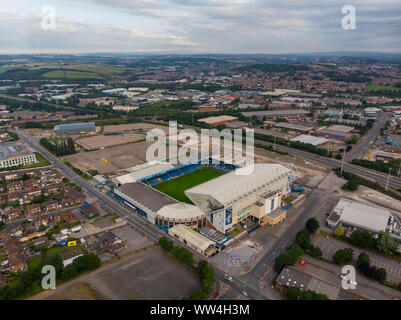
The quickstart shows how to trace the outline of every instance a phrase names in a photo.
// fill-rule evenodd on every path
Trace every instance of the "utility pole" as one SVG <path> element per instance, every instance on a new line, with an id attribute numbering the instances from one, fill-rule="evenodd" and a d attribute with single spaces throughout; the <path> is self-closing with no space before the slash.
<path id="1" fill-rule="evenodd" d="M 276 140 L 276 136 L 274 136 L 274 143 L 273 150 L 275 151 Z"/>
<path id="2" fill-rule="evenodd" d="M 345 151 L 343 151 L 343 154 L 341 168 L 341 173 L 340 173 L 342 176 L 344 164 Z"/>
<path id="3" fill-rule="evenodd" d="M 389 168 L 389 172 L 387 181 L 386 186 L 386 192 L 388 190 L 389 180 L 390 178 L 391 168 Z"/>

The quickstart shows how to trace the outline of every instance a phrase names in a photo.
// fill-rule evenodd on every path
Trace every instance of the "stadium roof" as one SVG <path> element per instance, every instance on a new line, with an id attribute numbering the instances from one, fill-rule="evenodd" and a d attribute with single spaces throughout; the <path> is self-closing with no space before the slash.
<path id="1" fill-rule="evenodd" d="M 157 213 L 158 216 L 166 218 L 173 220 L 186 220 L 196 219 L 201 217 L 205 215 L 205 213 L 197 207 L 187 203 L 181 202 L 179 203 L 178 203 L 167 205 L 160 209 Z"/>
<path id="2" fill-rule="evenodd" d="M 391 214 L 388 210 L 383 209 L 374 207 L 370 205 L 342 198 L 338 203 L 329 217 L 329 221 L 335 217 L 336 217 L 336 221 L 332 221 L 336 223 L 337 221 L 351 226 L 359 227 L 377 233 L 381 231 L 385 231 Z"/>
<path id="3" fill-rule="evenodd" d="M 310 135 L 301 135 L 291 139 L 290 141 L 295 141 L 308 144 L 311 144 L 315 146 L 319 146 L 329 141 L 330 140 L 324 139 L 326 138 L 317 137 Z"/>
<path id="4" fill-rule="evenodd" d="M 122 185 L 129 183 L 135 182 L 143 178 L 174 168 L 175 167 L 171 164 L 167 163 L 163 164 L 158 164 L 133 172 L 120 176 L 113 178 L 113 182 Z"/>
<path id="5" fill-rule="evenodd" d="M 189 189 L 185 191 L 185 194 L 199 207 L 206 212 L 217 210 L 229 204 L 234 202 L 250 192 L 261 188 L 284 176 L 289 176 L 292 171 L 280 164 L 254 164 L 254 169 L 252 173 L 248 175 L 237 175 L 242 168 L 236 170 L 229 173 Z"/>
<path id="6" fill-rule="evenodd" d="M 165 206 L 172 204 L 177 203 L 177 201 L 158 191 L 148 186 L 141 182 L 134 182 L 125 184 L 114 192 L 119 195 L 123 194 L 125 199 L 129 201 L 131 199 L 138 203 L 142 206 L 154 212 L 158 211 Z"/>

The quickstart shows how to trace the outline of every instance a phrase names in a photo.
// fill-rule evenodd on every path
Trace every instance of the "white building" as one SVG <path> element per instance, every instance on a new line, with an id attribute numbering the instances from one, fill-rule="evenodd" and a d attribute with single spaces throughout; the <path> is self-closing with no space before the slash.
<path id="1" fill-rule="evenodd" d="M 18 166 L 23 165 L 28 165 L 37 162 L 36 155 L 30 151 L 26 148 L 19 144 L 16 144 L 8 146 L 0 146 L 0 168 L 5 168 Z"/>

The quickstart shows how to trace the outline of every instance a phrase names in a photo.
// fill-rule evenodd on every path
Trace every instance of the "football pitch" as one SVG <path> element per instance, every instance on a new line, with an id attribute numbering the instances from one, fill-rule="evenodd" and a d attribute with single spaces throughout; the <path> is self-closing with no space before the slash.
<path id="1" fill-rule="evenodd" d="M 198 185 L 213 179 L 222 175 L 225 173 L 209 168 L 203 168 L 185 175 L 160 184 L 153 187 L 160 191 L 181 202 L 185 202 L 191 204 L 193 204 L 189 198 L 185 195 L 184 191 Z"/>

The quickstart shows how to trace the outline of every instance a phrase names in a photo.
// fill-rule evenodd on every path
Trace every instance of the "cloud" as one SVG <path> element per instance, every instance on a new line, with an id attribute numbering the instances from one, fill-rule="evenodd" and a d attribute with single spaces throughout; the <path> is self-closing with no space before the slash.
<path id="1" fill-rule="evenodd" d="M 86 20 L 74 18 L 73 14 L 63 11 L 63 16 L 57 17 L 57 29 L 54 33 L 44 32 L 38 28 L 40 17 L 26 14 L 0 14 L 0 24 L 2 32 L 0 39 L 3 50 L 16 48 L 23 49 L 63 50 L 100 51 L 132 51 L 207 52 L 230 53 L 267 53 L 329 51 L 374 51 L 381 50 L 401 52 L 401 7 L 398 0 L 353 0 L 352 4 L 356 9 L 356 30 L 342 30 L 341 25 L 342 16 L 341 9 L 344 4 L 336 0 L 304 0 L 300 1 L 288 0 L 156 0 L 74 0 L 75 5 L 96 8 L 96 13 L 111 14 L 106 24 L 100 17 L 88 10 Z M 54 5 L 57 9 L 58 0 L 54 0 Z"/>

